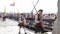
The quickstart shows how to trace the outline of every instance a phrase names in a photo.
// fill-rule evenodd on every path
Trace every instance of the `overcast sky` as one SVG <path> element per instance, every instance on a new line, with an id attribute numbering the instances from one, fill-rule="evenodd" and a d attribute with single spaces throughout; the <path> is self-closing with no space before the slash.
<path id="1" fill-rule="evenodd" d="M 37 1 L 38 0 L 0 0 L 0 12 L 4 12 L 4 6 L 6 6 L 6 12 L 8 13 L 12 12 L 13 13 L 19 13 L 17 12 L 21 13 L 25 13 L 23 12 L 27 13 L 31 12 L 33 8 L 33 6 L 32 1 L 34 4 L 34 6 Z M 49 13 L 57 13 L 57 1 L 59 0 L 39 0 L 39 1 L 36 7 L 37 11 L 40 9 L 41 9 L 45 10 L 43 12 L 44 14 Z M 15 6 L 10 6 L 11 2 L 12 3 L 15 2 Z M 34 13 L 36 13 L 36 10 L 33 10 Z"/>

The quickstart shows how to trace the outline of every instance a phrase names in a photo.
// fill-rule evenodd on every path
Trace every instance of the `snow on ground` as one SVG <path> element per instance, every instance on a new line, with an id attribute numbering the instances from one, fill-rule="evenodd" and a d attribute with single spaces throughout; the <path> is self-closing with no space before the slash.
<path id="1" fill-rule="evenodd" d="M 5 20 L 7 21 L 2 21 L 2 19 L 0 19 L 0 26 L 17 26 L 18 24 L 18 22 L 13 20 L 7 19 Z"/>
<path id="2" fill-rule="evenodd" d="M 7 19 L 5 20 L 7 21 L 2 21 L 2 18 L 0 18 L 0 34 L 18 34 L 19 30 L 19 26 L 17 26 L 18 24 L 18 22 L 13 20 Z"/>
<path id="3" fill-rule="evenodd" d="M 21 27 L 23 28 L 20 28 L 20 33 L 23 34 L 26 32 L 28 34 L 34 34 L 34 31 L 28 30 L 30 29 L 25 28 Z"/>
<path id="4" fill-rule="evenodd" d="M 26 28 L 22 28 L 24 27 L 20 28 L 19 27 L 18 25 L 17 27 L 18 23 L 18 22 L 13 20 L 7 19 L 5 20 L 7 21 L 2 21 L 1 17 L 0 20 L 0 34 L 18 34 L 20 29 L 20 34 L 24 34 L 26 32 L 28 34 L 34 34 L 34 31 L 30 30 Z M 46 32 L 49 34 L 51 34 L 51 32 Z"/>
<path id="5" fill-rule="evenodd" d="M 45 32 L 48 34 L 52 34 L 52 32 Z"/>
<path id="6" fill-rule="evenodd" d="M 24 34 L 26 32 L 28 34 L 35 34 L 35 32 L 26 28 L 22 28 L 24 27 L 20 28 L 20 34 Z M 45 32 L 47 33 L 43 33 L 46 34 L 52 34 L 52 32 Z M 40 34 L 42 33 L 38 33 L 36 34 Z"/>
<path id="7" fill-rule="evenodd" d="M 17 26 L 7 26 L 5 27 L 0 27 L 0 34 L 18 34 L 19 30 L 19 27 Z"/>

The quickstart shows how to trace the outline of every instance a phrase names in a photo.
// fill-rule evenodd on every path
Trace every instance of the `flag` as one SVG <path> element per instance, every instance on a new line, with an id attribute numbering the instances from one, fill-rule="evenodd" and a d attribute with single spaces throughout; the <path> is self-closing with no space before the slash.
<path id="1" fill-rule="evenodd" d="M 10 6 L 15 6 L 15 2 L 13 3 L 11 3 Z"/>

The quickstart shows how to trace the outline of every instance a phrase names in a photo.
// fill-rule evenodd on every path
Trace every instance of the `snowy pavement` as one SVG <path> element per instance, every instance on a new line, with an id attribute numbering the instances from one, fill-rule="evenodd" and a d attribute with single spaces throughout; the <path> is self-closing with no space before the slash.
<path id="1" fill-rule="evenodd" d="M 7 19 L 5 20 L 7 21 L 2 21 L 2 19 L 0 19 L 0 34 L 18 34 L 20 29 L 20 34 L 24 34 L 26 32 L 28 34 L 34 34 L 34 31 L 30 30 L 26 29 L 28 28 L 22 28 L 24 27 L 20 28 L 19 27 L 18 25 L 17 27 L 18 23 L 18 22 L 13 20 Z M 48 34 L 53 34 L 50 32 L 48 32 Z"/>
<path id="2" fill-rule="evenodd" d="M 0 27 L 0 34 L 18 34 L 19 30 L 19 27 L 17 26 L 7 26 L 5 27 Z"/>
<path id="3" fill-rule="evenodd" d="M 24 34 L 26 32 L 28 34 L 35 34 L 35 32 L 26 28 L 22 28 L 24 27 L 20 28 L 20 34 Z M 52 32 L 46 32 L 43 34 L 52 34 Z M 36 34 L 40 34 L 42 33 L 38 33 Z"/>
<path id="4" fill-rule="evenodd" d="M 17 26 L 18 24 L 18 22 L 13 20 L 7 19 L 5 20 L 7 21 L 2 21 L 0 18 L 0 26 Z"/>
<path id="5" fill-rule="evenodd" d="M 7 21 L 2 21 L 2 18 L 0 18 L 0 34 L 18 34 L 19 30 L 19 26 L 17 26 L 18 24 L 18 22 L 13 20 L 7 19 L 5 20 Z"/>
<path id="6" fill-rule="evenodd" d="M 0 27 L 0 34 L 18 34 L 19 32 L 19 27 L 17 26 L 8 26 L 6 27 Z M 28 34 L 35 34 L 34 31 L 28 30 L 29 29 L 20 28 L 20 34 L 25 34 L 25 32 Z M 53 34 L 51 32 L 47 32 L 49 34 Z"/>

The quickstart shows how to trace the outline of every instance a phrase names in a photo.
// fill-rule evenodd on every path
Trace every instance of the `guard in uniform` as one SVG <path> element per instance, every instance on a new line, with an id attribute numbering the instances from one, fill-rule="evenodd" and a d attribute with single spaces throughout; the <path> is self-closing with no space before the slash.
<path id="1" fill-rule="evenodd" d="M 18 26 L 23 27 L 24 27 L 24 18 L 23 14 L 21 14 L 19 19 L 19 23 Z"/>
<path id="2" fill-rule="evenodd" d="M 3 19 L 4 22 L 6 19 L 6 7 L 4 7 Z"/>
<path id="3" fill-rule="evenodd" d="M 21 14 L 19 20 L 19 24 L 17 25 L 21 27 L 19 28 L 23 27 L 25 31 L 25 27 L 26 21 L 23 14 Z M 20 34 L 20 30 L 19 33 Z M 24 33 L 26 34 L 26 32 Z"/>
<path id="4" fill-rule="evenodd" d="M 40 32 L 43 34 L 44 32 L 44 30 L 42 24 L 42 14 L 43 10 L 39 9 L 41 10 L 39 10 L 37 16 L 38 14 L 37 18 L 37 22 L 35 26 L 35 33 Z"/>
<path id="5" fill-rule="evenodd" d="M 6 16 L 4 14 L 3 16 L 3 21 L 7 20 L 6 19 Z"/>

